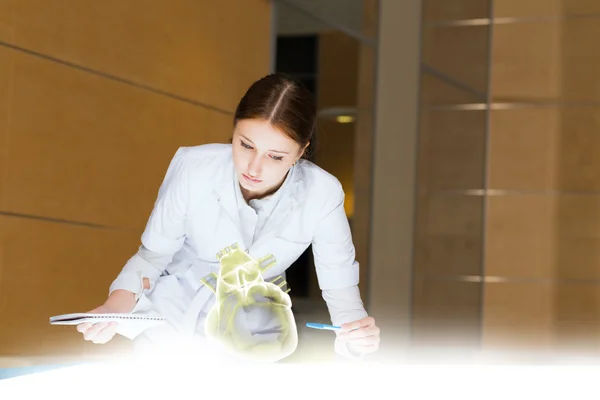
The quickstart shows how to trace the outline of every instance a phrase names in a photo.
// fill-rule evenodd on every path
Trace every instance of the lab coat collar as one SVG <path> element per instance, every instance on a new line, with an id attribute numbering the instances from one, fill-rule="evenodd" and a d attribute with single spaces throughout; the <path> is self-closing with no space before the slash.
<path id="1" fill-rule="evenodd" d="M 220 205 L 226 212 L 228 214 L 240 235 L 242 231 L 237 202 L 236 197 L 236 189 L 237 181 L 235 175 L 235 171 L 233 167 L 233 162 L 231 157 L 229 157 L 225 166 L 221 174 L 216 174 L 215 178 L 217 182 L 214 187 L 217 198 Z"/>
<path id="2" fill-rule="evenodd" d="M 307 191 L 303 187 L 305 183 L 303 160 L 301 160 L 296 165 L 292 167 L 289 173 L 290 174 L 280 189 L 274 195 L 279 197 L 278 201 L 266 223 L 261 235 L 256 244 L 274 235 L 284 218 L 288 216 L 293 209 L 304 200 L 304 196 Z M 226 166 L 223 170 L 223 174 L 215 177 L 221 182 L 215 185 L 215 191 L 221 206 L 228 214 L 237 229 L 239 235 L 241 235 L 242 230 L 236 193 L 238 183 L 233 164 L 233 160 L 229 158 Z"/>
<path id="3" fill-rule="evenodd" d="M 283 222 L 288 215 L 303 201 L 307 192 L 304 187 L 305 183 L 304 174 L 304 170 L 299 162 L 290 171 L 289 180 L 284 184 L 287 185 L 282 193 L 270 215 L 260 236 L 254 245 L 259 246 L 264 242 L 276 235 L 279 230 L 284 226 Z"/>

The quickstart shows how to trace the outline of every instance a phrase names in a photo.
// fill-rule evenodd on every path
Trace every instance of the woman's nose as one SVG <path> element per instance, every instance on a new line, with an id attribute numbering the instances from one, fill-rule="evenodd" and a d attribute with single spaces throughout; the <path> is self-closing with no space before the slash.
<path id="1" fill-rule="evenodd" d="M 261 164 L 260 157 L 256 156 L 250 160 L 248 167 L 248 172 L 251 177 L 256 177 L 260 176 L 261 168 Z"/>

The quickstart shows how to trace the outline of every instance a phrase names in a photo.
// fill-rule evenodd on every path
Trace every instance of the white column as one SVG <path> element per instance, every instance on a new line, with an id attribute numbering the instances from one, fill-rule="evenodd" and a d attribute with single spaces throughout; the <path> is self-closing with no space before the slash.
<path id="1" fill-rule="evenodd" d="M 370 235 L 368 309 L 371 316 L 375 317 L 382 330 L 382 351 L 391 351 L 395 348 L 404 348 L 407 343 L 410 324 L 412 280 L 413 238 L 413 223 L 415 211 L 415 185 L 419 108 L 421 28 L 421 0 L 379 0 L 379 31 L 377 63 L 375 124 L 373 148 L 372 196 Z"/>

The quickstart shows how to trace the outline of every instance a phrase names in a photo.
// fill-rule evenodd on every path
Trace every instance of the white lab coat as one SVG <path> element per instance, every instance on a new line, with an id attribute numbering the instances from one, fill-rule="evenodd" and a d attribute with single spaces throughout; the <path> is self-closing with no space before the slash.
<path id="1" fill-rule="evenodd" d="M 180 148 L 171 161 L 154 206 L 141 239 L 143 246 L 152 252 L 168 256 L 169 260 L 164 269 L 138 254 L 132 257 L 112 284 L 110 290 L 125 289 L 136 293 L 139 300 L 135 311 L 152 309 L 171 321 L 176 330 L 193 336 L 202 330 L 202 315 L 206 314 L 214 299 L 210 291 L 201 284 L 200 280 L 212 272 L 218 272 L 219 266 L 216 256 L 219 251 L 234 243 L 239 243 L 249 254 L 258 259 L 270 254 L 275 256 L 277 264 L 266 273 L 266 279 L 281 275 L 312 244 L 317 277 L 320 288 L 326 293 L 344 293 L 345 299 L 335 299 L 333 295 L 325 296 L 333 322 L 339 324 L 366 317 L 358 291 L 359 271 L 349 225 L 344 209 L 344 193 L 340 182 L 333 176 L 307 160 L 300 160 L 292 169 L 291 174 L 284 184 L 280 198 L 260 234 L 252 243 L 245 243 L 236 197 L 236 181 L 230 144 L 210 144 Z M 150 291 L 142 288 L 142 278 L 149 278 L 151 283 Z"/>

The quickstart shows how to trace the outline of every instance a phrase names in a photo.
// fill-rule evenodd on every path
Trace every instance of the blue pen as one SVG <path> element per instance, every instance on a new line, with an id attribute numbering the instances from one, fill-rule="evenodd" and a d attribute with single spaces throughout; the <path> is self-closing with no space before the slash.
<path id="1" fill-rule="evenodd" d="M 315 323 L 310 322 L 306 323 L 306 326 L 310 328 L 322 330 L 330 330 L 332 331 L 341 330 L 341 326 L 336 326 L 319 323 Z"/>

